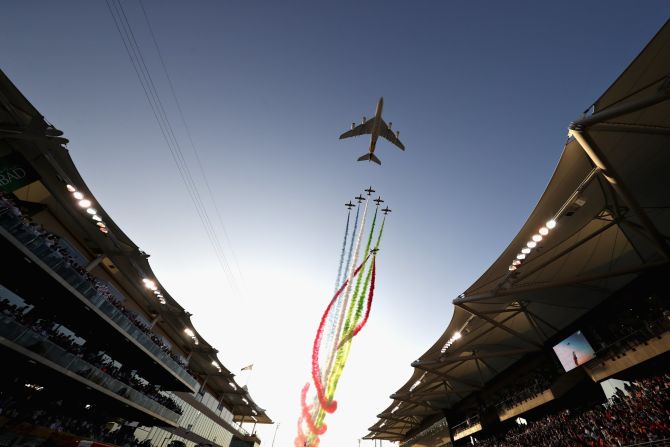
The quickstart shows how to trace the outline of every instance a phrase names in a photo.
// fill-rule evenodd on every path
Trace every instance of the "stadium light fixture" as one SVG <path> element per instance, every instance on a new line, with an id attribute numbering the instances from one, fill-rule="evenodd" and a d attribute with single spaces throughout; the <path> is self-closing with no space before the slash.
<path id="1" fill-rule="evenodd" d="M 525 254 L 529 254 L 531 251 L 531 249 L 526 247 L 521 250 L 521 253 Z"/>
<path id="2" fill-rule="evenodd" d="M 249 403 L 249 402 L 246 398 L 242 398 L 242 400 L 244 403 L 248 405 Z"/>
<path id="3" fill-rule="evenodd" d="M 521 261 L 520 261 L 516 259 L 514 260 L 513 260 L 512 264 L 513 266 L 517 266 L 521 264 Z"/>
<path id="4" fill-rule="evenodd" d="M 532 236 L 532 240 L 536 242 L 536 243 L 542 241 L 543 237 L 540 234 L 536 234 Z"/>
<path id="5" fill-rule="evenodd" d="M 87 208 L 86 211 L 88 214 L 95 215 L 97 214 L 97 210 L 94 208 Z"/>
<path id="6" fill-rule="evenodd" d="M 222 370 L 220 366 L 216 361 L 212 361 L 212 365 L 218 370 L 219 374 Z"/>
<path id="7" fill-rule="evenodd" d="M 83 208 L 87 208 L 91 206 L 91 201 L 87 199 L 83 199 L 78 202 L 79 206 Z"/>
<path id="8" fill-rule="evenodd" d="M 514 265 L 510 265 L 508 268 L 509 271 L 514 271 L 518 268 Z"/>
<path id="9" fill-rule="evenodd" d="M 105 227 L 103 228 L 99 228 L 99 229 L 102 233 L 107 234 L 109 233 L 109 230 Z"/>
<path id="10" fill-rule="evenodd" d="M 184 331 L 188 336 L 192 337 L 196 336 L 195 335 L 192 329 L 188 328 L 185 328 Z"/>
<path id="11" fill-rule="evenodd" d="M 531 240 L 532 241 L 527 242 L 527 244 L 526 244 L 528 248 L 532 248 L 531 249 L 536 247 L 537 245 L 537 243 L 536 242 Z"/>
<path id="12" fill-rule="evenodd" d="M 80 200 L 84 199 L 84 194 L 80 192 L 76 191 L 73 192 L 73 196 L 76 200 Z"/>
<path id="13" fill-rule="evenodd" d="M 75 187 L 69 184 L 68 185 L 67 183 L 66 188 L 69 192 L 73 193 L 77 191 Z"/>
<path id="14" fill-rule="evenodd" d="M 99 215 L 95 214 L 92 217 L 92 219 L 98 222 L 101 222 L 102 220 L 102 219 Z"/>
<path id="15" fill-rule="evenodd" d="M 395 413 L 400 407 L 401 404 L 399 404 L 395 406 L 391 411 L 391 413 Z"/>
<path id="16" fill-rule="evenodd" d="M 546 236 L 549 232 L 549 230 L 545 227 L 541 227 L 539 230 L 539 234 L 543 236 Z"/>
<path id="17" fill-rule="evenodd" d="M 518 254 L 516 258 L 519 260 L 522 260 L 526 258 L 526 255 L 522 253 Z"/>
<path id="18" fill-rule="evenodd" d="M 228 382 L 229 385 L 235 390 L 237 390 L 237 386 L 232 382 Z"/>
<path id="19" fill-rule="evenodd" d="M 449 347 L 456 341 L 462 338 L 462 334 L 458 331 L 456 331 L 443 346 L 441 349 L 441 353 L 444 354 Z"/>
<path id="20" fill-rule="evenodd" d="M 546 221 L 546 226 L 548 229 L 552 229 L 556 227 L 557 223 L 555 219 L 552 219 L 547 222 Z"/>

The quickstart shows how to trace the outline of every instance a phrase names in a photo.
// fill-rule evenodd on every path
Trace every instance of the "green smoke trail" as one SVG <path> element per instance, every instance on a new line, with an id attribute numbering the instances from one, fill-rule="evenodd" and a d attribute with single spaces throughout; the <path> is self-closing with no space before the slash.
<path id="1" fill-rule="evenodd" d="M 353 328 L 352 317 L 358 302 L 365 297 L 365 290 L 367 289 L 367 285 L 361 290 L 360 286 L 361 286 L 363 275 L 360 275 L 357 280 L 353 296 L 348 310 L 343 334 L 343 339 Z M 377 215 L 378 215 L 378 208 L 377 206 L 373 219 L 365 250 L 364 255 L 366 256 L 369 254 L 375 228 Z M 369 274 L 371 267 L 368 267 L 368 274 Z"/>
<path id="2" fill-rule="evenodd" d="M 346 349 L 342 349 L 341 340 L 338 344 L 332 370 L 326 379 L 326 395 L 330 401 L 333 397 L 338 382 L 349 354 L 350 339 L 346 344 Z M 368 288 L 372 269 L 370 264 L 367 271 L 362 292 L 361 287 L 363 280 L 363 274 L 358 276 L 351 301 L 348 309 L 345 324 L 342 333 L 342 340 L 353 331 L 352 317 L 357 302 L 365 297 L 365 292 Z M 369 254 L 373 238 L 378 212 L 378 207 L 375 212 L 364 252 L 364 257 Z M 315 419 L 315 425 L 320 428 L 326 415 L 324 410 L 319 407 Z"/>
<path id="3" fill-rule="evenodd" d="M 333 398 L 345 365 L 349 355 L 353 330 L 357 321 L 359 320 L 366 294 L 365 292 L 368 290 L 372 274 L 372 263 L 370 263 L 363 282 L 363 275 L 359 275 L 355 288 L 352 300 L 348 309 L 346 322 L 344 327 L 342 340 L 338 346 L 333 369 L 327 380 L 326 395 L 329 400 Z M 376 224 L 377 211 L 376 209 L 364 254 L 369 254 L 373 238 Z M 321 426 L 325 417 L 325 412 L 321 409 L 317 412 L 316 421 L 316 427 Z M 384 218 L 376 243 L 376 248 L 378 248 L 381 238 L 381 232 L 383 232 Z M 353 317 L 355 308 L 358 314 L 355 321 Z"/>
<path id="4" fill-rule="evenodd" d="M 369 281 L 372 268 L 372 260 L 368 269 L 366 281 L 361 294 L 358 298 L 358 301 L 356 305 L 356 309 L 353 322 L 351 326 L 351 332 L 359 322 L 362 315 L 366 296 L 365 292 L 369 286 Z M 385 222 L 385 216 L 384 216 L 377 239 L 375 246 L 376 251 L 379 247 L 384 228 Z"/>

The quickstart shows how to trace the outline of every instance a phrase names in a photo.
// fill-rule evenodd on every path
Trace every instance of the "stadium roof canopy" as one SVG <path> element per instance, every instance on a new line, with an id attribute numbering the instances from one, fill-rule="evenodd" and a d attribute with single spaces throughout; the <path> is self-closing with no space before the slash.
<path id="1" fill-rule="evenodd" d="M 413 363 L 413 375 L 392 397 L 393 403 L 381 413 L 366 438 L 405 440 L 428 422 L 450 409 L 528 353 L 541 350 L 547 340 L 645 271 L 668 264 L 670 255 L 670 20 L 630 65 L 582 117 L 570 125 L 570 135 L 551 180 L 525 224 L 496 261 L 462 294 L 453 300 L 454 315 L 446 330 L 430 349 Z"/>
<path id="2" fill-rule="evenodd" d="M 149 264 L 148 257 L 116 224 L 100 204 L 96 204 L 97 214 L 103 217 L 109 233 L 104 235 L 77 206 L 66 188 L 66 184 L 74 185 L 88 197 L 95 197 L 82 178 L 65 146 L 69 141 L 62 137 L 62 132 L 49 124 L 34 106 L 29 102 L 0 69 L 0 139 L 25 157 L 39 176 L 44 191 L 36 194 L 50 195 L 55 202 L 52 212 L 74 233 L 91 254 L 96 255 L 101 263 L 120 274 L 114 276 L 133 297 L 136 303 L 146 314 L 154 317 L 161 327 L 188 355 L 188 367 L 227 404 L 234 416 L 234 421 L 273 423 L 263 408 L 255 403 L 246 388 L 236 383 L 234 376 L 217 357 L 218 350 L 205 341 L 192 324 L 189 313 L 168 293 L 156 277 Z M 153 280 L 165 299 L 165 304 L 159 304 L 152 293 L 145 288 L 142 281 L 146 278 Z"/>

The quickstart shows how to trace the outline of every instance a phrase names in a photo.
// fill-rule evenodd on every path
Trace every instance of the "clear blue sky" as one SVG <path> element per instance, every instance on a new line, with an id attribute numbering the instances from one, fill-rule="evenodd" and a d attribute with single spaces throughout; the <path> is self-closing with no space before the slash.
<path id="1" fill-rule="evenodd" d="M 334 282 L 345 215 L 342 204 L 371 183 L 393 208 L 379 260 L 377 303 L 368 326 L 355 344 L 339 390 L 340 407 L 322 441 L 325 447 L 354 445 L 411 372 L 410 363 L 432 344 L 449 322 L 453 300 L 489 266 L 520 228 L 542 192 L 560 155 L 568 123 L 586 109 L 629 63 L 667 18 L 670 8 L 668 1 L 460 2 L 339 1 L 335 2 L 184 2 L 145 0 L 145 5 L 226 226 L 242 275 L 237 279 L 244 293 L 234 295 L 219 267 L 168 152 L 106 6 L 102 1 L 5 2 L 0 20 L 0 66 L 47 119 L 65 132 L 73 158 L 100 203 L 136 243 L 149 254 L 159 278 L 194 317 L 197 329 L 221 351 L 221 360 L 234 371 L 251 362 L 256 365 L 249 384 L 254 397 L 281 424 L 276 445 L 290 445 L 294 436 L 300 386 L 308 379 L 311 339 Z M 364 115 L 371 117 L 378 97 L 385 96 L 384 118 L 399 129 L 407 150 L 404 154 L 384 141 L 377 148 L 383 167 L 354 161 L 367 150 L 367 139 L 337 140 L 339 134 Z M 123 2 L 194 175 L 199 174 L 137 2 Z M 271 444 L 273 427 L 260 432 L 266 445 Z"/>

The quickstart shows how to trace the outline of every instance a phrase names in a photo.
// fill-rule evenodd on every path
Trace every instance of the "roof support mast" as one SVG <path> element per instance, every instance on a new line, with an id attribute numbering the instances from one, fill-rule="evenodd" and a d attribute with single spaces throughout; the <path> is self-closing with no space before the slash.
<path id="1" fill-rule="evenodd" d="M 635 199 L 604 153 L 587 132 L 588 128 L 592 125 L 630 113 L 638 111 L 670 99 L 670 79 L 666 78 L 656 93 L 650 97 L 626 102 L 612 107 L 607 110 L 596 113 L 589 117 L 575 122 L 570 125 L 570 135 L 574 137 L 591 160 L 601 171 L 604 177 L 637 216 L 641 223 L 652 239 L 656 247 L 666 260 L 670 260 L 670 248 L 665 240 L 643 209 Z"/>

